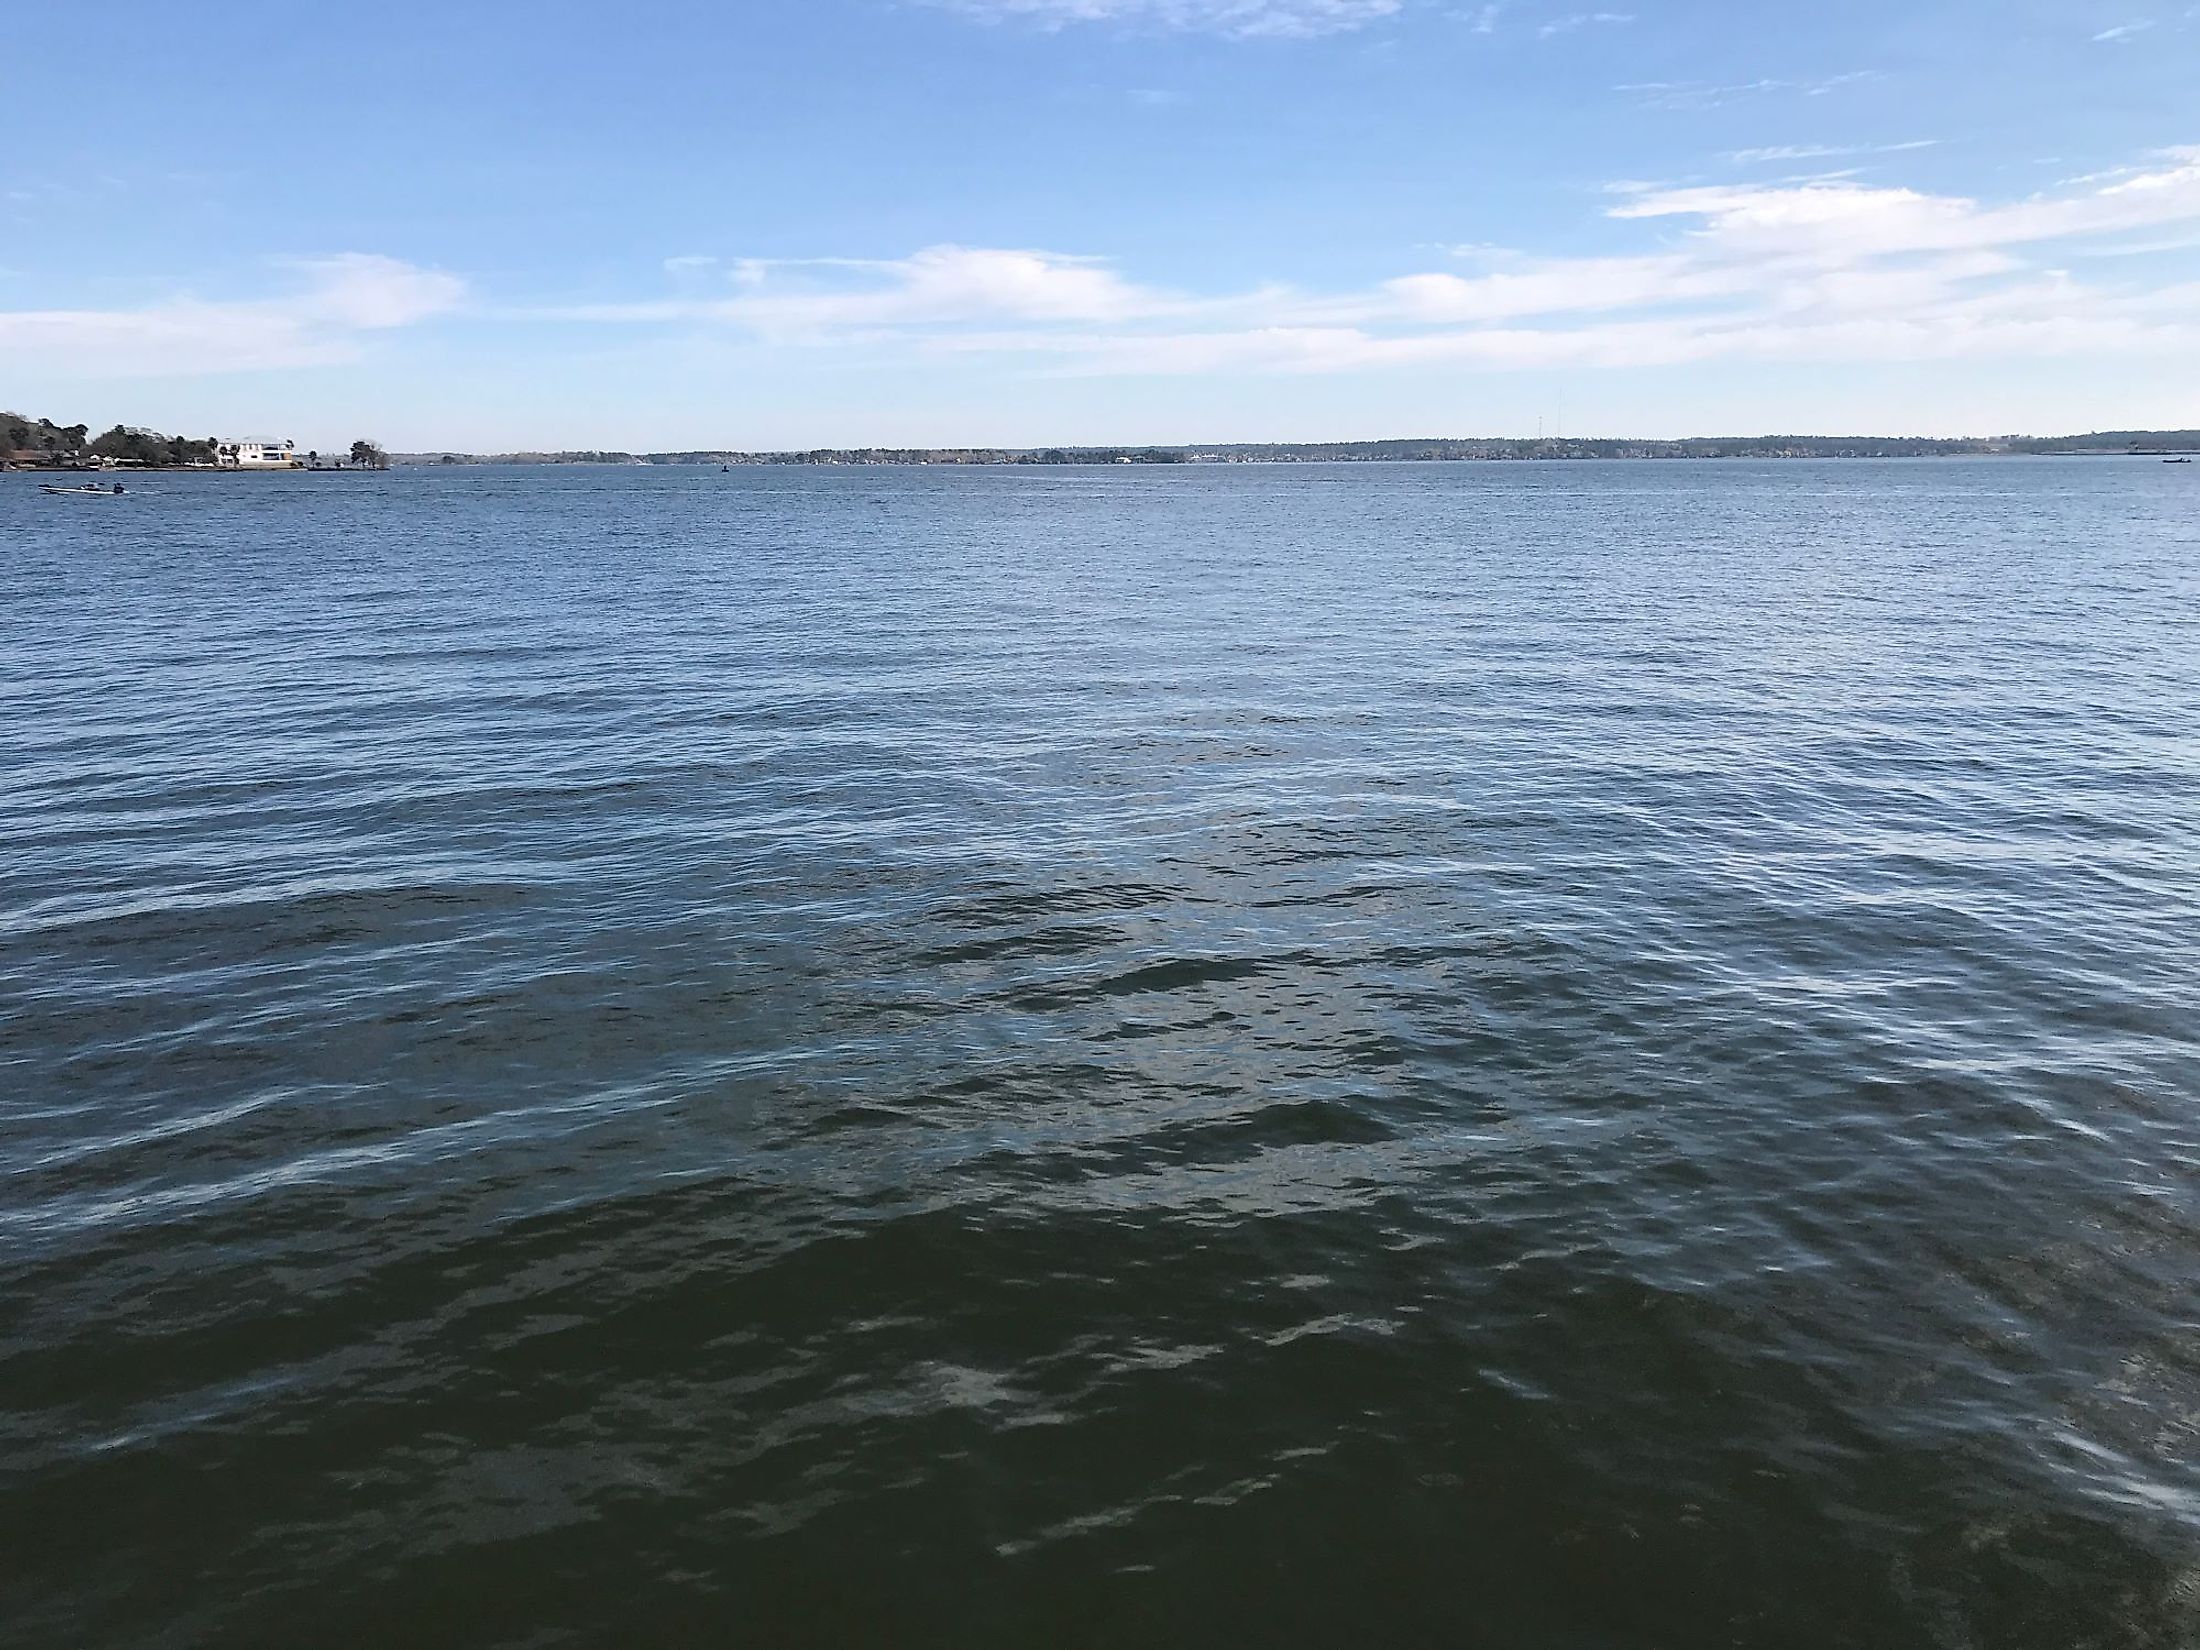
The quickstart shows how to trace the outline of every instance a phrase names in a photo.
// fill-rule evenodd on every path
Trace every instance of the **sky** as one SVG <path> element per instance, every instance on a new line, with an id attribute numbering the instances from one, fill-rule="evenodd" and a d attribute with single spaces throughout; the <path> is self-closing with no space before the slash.
<path id="1" fill-rule="evenodd" d="M 1688 0 L 638 0 L 620 8 L 543 0 L 216 11 L 121 0 L 73 24 L 11 26 L 0 43 L 0 407 L 67 423 L 415 450 L 1196 442 L 1481 435 L 1988 434 L 2200 425 L 2200 9 L 2192 0 L 1853 0 L 1815 6 Z"/>

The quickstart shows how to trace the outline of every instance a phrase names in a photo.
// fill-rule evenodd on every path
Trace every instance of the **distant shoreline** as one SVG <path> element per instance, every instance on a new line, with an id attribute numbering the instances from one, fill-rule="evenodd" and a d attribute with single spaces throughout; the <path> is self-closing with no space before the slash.
<path id="1" fill-rule="evenodd" d="M 1127 447 L 1040 447 L 826 448 L 797 451 L 694 450 L 639 453 L 597 450 L 479 454 L 440 451 L 393 453 L 393 464 L 410 467 L 589 464 L 634 467 L 916 466 L 953 467 L 1421 462 L 1489 462 L 1702 459 L 1875 459 L 1986 456 L 2170 456 L 2200 452 L 2200 430 L 2102 432 L 2058 437 L 1931 438 L 1786 436 L 1699 438 L 1669 441 L 1626 439 L 1401 439 L 1363 442 L 1192 444 Z"/>
<path id="2" fill-rule="evenodd" d="M 2175 457 L 2200 454 L 2200 430 L 2100 432 L 2063 437 L 1929 438 L 1777 436 L 1651 440 L 1619 439 L 1402 439 L 1360 442 L 1046 448 L 855 448 L 784 451 L 697 450 L 638 453 L 591 450 L 486 454 L 435 451 L 390 453 L 382 464 L 234 465 L 105 460 L 76 454 L 28 463 L 20 451 L 1 469 L 44 474 L 199 473 L 228 475 L 373 474 L 387 467 L 442 468 L 489 466 L 710 467 L 992 467 L 1191 466 L 1317 463 L 1872 460 L 1972 457 Z"/>

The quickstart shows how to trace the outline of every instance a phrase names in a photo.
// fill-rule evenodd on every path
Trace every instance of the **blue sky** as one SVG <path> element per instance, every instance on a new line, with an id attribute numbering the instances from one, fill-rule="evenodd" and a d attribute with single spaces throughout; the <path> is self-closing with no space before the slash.
<path id="1" fill-rule="evenodd" d="M 122 3 L 85 28 L 12 28 L 0 50 L 0 89 L 16 139 L 0 167 L 0 405 L 59 418 L 338 445 L 364 433 L 403 448 L 1111 442 L 1533 433 L 1660 435 L 1803 430 L 1972 433 L 2200 424 L 2200 15 L 2195 0 L 2012 0 L 1788 6 L 1685 0 L 823 0 L 719 4 L 395 3 L 369 9 L 286 8 L 263 30 L 240 13 Z"/>

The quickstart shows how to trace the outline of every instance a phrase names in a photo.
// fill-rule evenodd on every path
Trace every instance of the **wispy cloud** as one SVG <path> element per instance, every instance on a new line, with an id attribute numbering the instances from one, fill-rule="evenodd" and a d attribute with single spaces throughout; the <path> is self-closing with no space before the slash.
<path id="1" fill-rule="evenodd" d="M 1791 163 L 1839 158 L 1906 153 L 1939 146 L 1941 139 L 1925 139 L 1891 143 L 1862 145 L 1784 145 L 1745 149 L 1731 152 L 1725 157 L 1731 163 L 1744 166 L 1771 163 Z"/>
<path id="2" fill-rule="evenodd" d="M 304 282 L 289 294 L 267 299 L 213 301 L 185 294 L 137 308 L 0 311 L 0 362 L 20 368 L 49 367 L 81 376 L 199 374 L 337 364 L 358 358 L 366 335 L 408 327 L 458 308 L 467 295 L 464 282 L 451 275 L 378 255 L 350 253 L 292 263 Z"/>
<path id="3" fill-rule="evenodd" d="M 2115 43 L 2126 42 L 2155 26 L 2153 20 L 2138 20 L 2108 28 L 2095 34 L 2092 38 L 2095 43 Z"/>
<path id="4" fill-rule="evenodd" d="M 710 300 L 680 299 L 564 312 L 570 319 L 730 326 L 765 344 L 856 349 L 942 360 L 997 356 L 1043 370 L 1078 373 L 1328 372 L 1407 368 L 1629 367 L 1715 360 L 1911 360 L 2074 353 L 2200 352 L 2199 295 L 2188 285 L 2088 285 L 2039 253 L 2070 259 L 2132 238 L 2200 233 L 2200 147 L 2048 194 L 1999 203 L 1847 181 L 1636 188 L 1612 200 L 1605 218 L 1659 234 L 1639 251 L 1594 257 L 1548 258 L 1476 248 L 1480 273 L 1412 272 L 1357 290 L 1321 294 L 1278 284 L 1208 297 L 1137 282 L 1104 260 L 1039 251 L 940 247 L 899 259 L 744 264 L 744 282 Z"/>
<path id="5" fill-rule="evenodd" d="M 1882 78 L 1880 71 L 1863 69 L 1811 79 L 1766 78 L 1740 83 L 1689 82 L 1647 82 L 1618 85 L 1616 91 L 1636 97 L 1645 107 L 1668 110 L 1696 110 L 1713 108 L 1754 98 L 1785 94 L 1813 97 L 1827 96 L 1846 87 Z"/>
<path id="6" fill-rule="evenodd" d="M 1537 31 L 1540 38 L 1550 38 L 1575 32 L 1593 26 L 1618 25 L 1633 23 L 1634 15 L 1612 12 L 1570 14 L 1547 21 Z"/>
<path id="7" fill-rule="evenodd" d="M 2200 231 L 2165 238 L 2135 242 L 2104 243 L 2073 248 L 2073 255 L 2088 258 L 2115 258 L 2152 256 L 2200 248 Z"/>
<path id="8" fill-rule="evenodd" d="M 1021 21 L 1053 30 L 1079 24 L 1106 24 L 1214 34 L 1243 39 L 1295 39 L 1337 34 L 1362 28 L 1400 12 L 1404 0 L 927 0 L 931 5 L 989 22 Z"/>

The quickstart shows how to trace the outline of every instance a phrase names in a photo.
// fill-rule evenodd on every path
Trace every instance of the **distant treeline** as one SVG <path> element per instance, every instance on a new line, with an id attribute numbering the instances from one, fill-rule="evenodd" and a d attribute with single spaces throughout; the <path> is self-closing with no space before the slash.
<path id="1" fill-rule="evenodd" d="M 766 465 L 928 464 L 943 465 L 1078 465 L 1101 464 L 1178 464 L 1192 461 L 1191 448 L 1053 448 L 1028 450 L 963 448 L 929 449 L 856 448 L 777 453 L 660 453 L 643 455 L 643 461 L 654 464 L 691 464 L 736 463 Z"/>
<path id="2" fill-rule="evenodd" d="M 69 464 L 99 459 L 152 466 L 215 462 L 217 444 L 213 438 L 198 440 L 119 425 L 94 438 L 83 424 L 60 426 L 45 418 L 32 419 L 20 414 L 0 412 L 0 463 Z"/>
<path id="3" fill-rule="evenodd" d="M 2006 454 L 2086 454 L 2200 451 L 2200 430 L 2099 432 L 2059 437 L 1930 438 L 1854 436 L 1794 436 L 1714 437 L 1673 440 L 1625 439 L 1428 438 L 1318 443 L 1258 443 L 1143 447 L 955 448 L 869 448 L 766 452 L 728 450 L 636 453 L 619 451 L 531 452 L 484 456 L 452 453 L 396 454 L 401 464 L 846 465 L 1040 465 L 1667 459 L 1905 458 Z"/>
<path id="4" fill-rule="evenodd" d="M 623 451 L 576 450 L 552 452 L 525 451 L 485 455 L 453 452 L 402 452 L 386 455 L 392 463 L 405 466 L 439 466 L 485 464 L 549 465 L 574 464 L 634 465 L 652 461 L 645 456 Z"/>
<path id="5" fill-rule="evenodd" d="M 2200 431 L 2138 432 L 2124 431 L 2062 437 L 2006 436 L 1986 438 L 1945 438 L 1783 435 L 1665 440 L 1617 438 L 1567 439 L 1397 439 L 1365 442 L 1232 444 L 1188 451 L 1216 461 L 1452 461 L 1536 459 L 1793 458 L 1893 458 L 2030 453 L 2165 451 L 2200 446 Z"/>
<path id="6" fill-rule="evenodd" d="M 737 465 L 1011 465 L 1124 463 L 1141 464 L 1178 464 L 1192 461 L 1192 448 L 1054 448 L 1029 450 L 962 448 L 914 449 L 864 448 L 860 449 L 819 449 L 796 452 L 705 451 L 634 453 L 619 451 L 525 452 L 486 455 L 423 453 L 395 455 L 395 463 L 414 465 L 503 464 Z"/>

